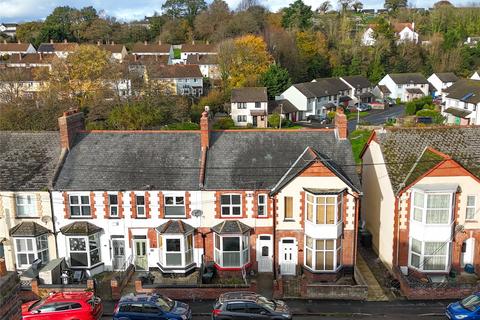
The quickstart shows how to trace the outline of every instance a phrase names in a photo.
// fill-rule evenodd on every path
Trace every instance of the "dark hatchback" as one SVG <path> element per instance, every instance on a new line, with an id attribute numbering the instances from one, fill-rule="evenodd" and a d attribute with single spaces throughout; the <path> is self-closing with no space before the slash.
<path id="1" fill-rule="evenodd" d="M 270 300 L 262 296 L 252 292 L 231 292 L 220 295 L 214 306 L 214 309 L 212 313 L 212 320 L 278 320 L 288 320 L 292 319 L 292 315 L 288 307 L 283 301 L 277 300 Z"/>
<path id="2" fill-rule="evenodd" d="M 145 319 L 164 320 L 191 320 L 191 310 L 188 304 L 173 300 L 160 294 L 141 294 L 137 295 L 131 294 L 129 295 L 123 296 L 115 307 L 113 315 L 113 320 L 141 320 Z"/>

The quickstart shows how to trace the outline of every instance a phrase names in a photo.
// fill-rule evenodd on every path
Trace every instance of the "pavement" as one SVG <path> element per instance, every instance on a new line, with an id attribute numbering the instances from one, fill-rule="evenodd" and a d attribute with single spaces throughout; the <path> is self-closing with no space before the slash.
<path id="1" fill-rule="evenodd" d="M 374 275 L 369 268 L 363 257 L 359 254 L 357 254 L 356 265 L 357 270 L 359 271 L 368 286 L 368 292 L 367 301 L 389 301 L 389 299 L 378 282 Z"/>

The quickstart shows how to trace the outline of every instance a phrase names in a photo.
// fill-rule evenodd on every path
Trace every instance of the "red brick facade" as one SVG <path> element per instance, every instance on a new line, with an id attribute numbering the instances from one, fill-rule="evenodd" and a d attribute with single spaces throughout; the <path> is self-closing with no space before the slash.
<path id="1" fill-rule="evenodd" d="M 164 196 L 162 192 L 160 192 L 158 193 L 159 209 L 159 218 L 162 219 L 164 218 L 165 211 L 164 208 Z"/>
<path id="2" fill-rule="evenodd" d="M 144 198 L 145 200 L 145 208 L 146 218 L 149 219 L 150 217 L 150 194 L 149 192 L 145 192 Z"/>
<path id="3" fill-rule="evenodd" d="M 104 202 L 103 200 L 104 206 L 104 218 L 106 219 L 110 218 L 109 201 L 109 196 L 107 192 L 105 191 L 103 194 Z"/>
<path id="4" fill-rule="evenodd" d="M 131 218 L 136 219 L 137 217 L 136 197 L 136 196 L 134 192 L 130 192 L 130 196 L 131 212 Z"/>
<path id="5" fill-rule="evenodd" d="M 90 199 L 91 217 L 92 219 L 96 219 L 97 218 L 96 213 L 96 209 L 95 194 L 94 192 L 90 192 Z"/>
<path id="6" fill-rule="evenodd" d="M 70 216 L 69 197 L 67 192 L 63 192 L 62 195 L 63 195 L 64 205 L 64 218 L 69 220 Z"/>
<path id="7" fill-rule="evenodd" d="M 120 219 L 124 218 L 124 214 L 123 199 L 123 192 L 119 192 L 118 195 L 118 215 Z"/>

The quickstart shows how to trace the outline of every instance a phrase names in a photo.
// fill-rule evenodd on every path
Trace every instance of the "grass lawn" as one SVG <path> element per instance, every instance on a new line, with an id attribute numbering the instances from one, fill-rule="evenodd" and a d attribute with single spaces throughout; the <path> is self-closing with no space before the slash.
<path id="1" fill-rule="evenodd" d="M 350 120 L 357 119 L 357 112 L 352 112 L 347 115 L 347 120 Z M 367 111 L 361 111 L 359 117 L 360 115 L 360 118 L 367 116 L 370 113 Z"/>
<path id="2" fill-rule="evenodd" d="M 181 57 L 181 49 L 175 48 L 174 50 L 173 48 L 174 58 L 175 59 L 180 59 Z"/>
<path id="3" fill-rule="evenodd" d="M 362 161 L 359 157 L 362 150 L 367 141 L 371 134 L 371 130 L 355 130 L 349 135 L 349 139 L 351 143 L 354 157 L 357 164 L 358 164 Z"/>

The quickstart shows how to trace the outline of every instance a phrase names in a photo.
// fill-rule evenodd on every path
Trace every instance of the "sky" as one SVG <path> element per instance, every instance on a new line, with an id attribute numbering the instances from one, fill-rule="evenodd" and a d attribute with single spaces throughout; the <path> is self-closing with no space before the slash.
<path id="1" fill-rule="evenodd" d="M 20 22 L 43 19 L 56 7 L 67 5 L 79 8 L 86 6 L 92 6 L 99 10 L 104 10 L 107 15 L 126 21 L 141 19 L 145 16 L 152 15 L 154 11 L 160 12 L 163 0 L 60 0 L 0 0 L 0 22 Z M 286 6 L 295 0 L 260 0 L 260 2 L 272 11 L 276 11 L 281 8 Z M 383 0 L 363 0 L 364 8 L 381 8 L 383 5 Z M 411 0 L 410 3 L 417 7 L 431 7 L 435 0 Z M 306 4 L 311 5 L 314 10 L 323 0 L 303 0 Z M 240 0 L 226 0 L 231 9 L 235 9 Z M 473 2 L 470 0 L 451 0 L 452 4 L 459 5 Z M 336 0 L 331 0 L 331 3 L 336 4 Z M 211 0 L 206 1 L 211 3 Z"/>

